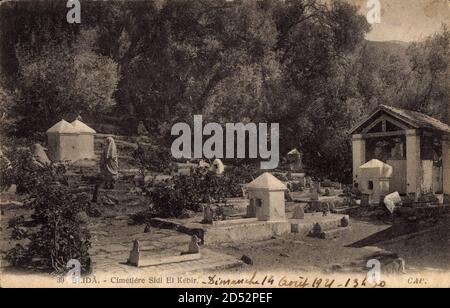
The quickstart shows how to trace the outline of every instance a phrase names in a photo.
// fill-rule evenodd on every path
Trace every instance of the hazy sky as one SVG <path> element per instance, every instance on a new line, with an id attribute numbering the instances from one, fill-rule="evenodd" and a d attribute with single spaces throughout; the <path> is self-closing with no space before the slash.
<path id="1" fill-rule="evenodd" d="M 450 0 L 379 0 L 381 5 L 381 23 L 373 25 L 373 29 L 369 34 L 367 39 L 381 41 L 397 40 L 402 41 L 414 41 L 421 40 L 439 30 L 444 22 L 450 29 Z M 367 5 L 370 0 L 346 0 L 361 8 L 360 12 L 367 16 L 368 9 Z"/>

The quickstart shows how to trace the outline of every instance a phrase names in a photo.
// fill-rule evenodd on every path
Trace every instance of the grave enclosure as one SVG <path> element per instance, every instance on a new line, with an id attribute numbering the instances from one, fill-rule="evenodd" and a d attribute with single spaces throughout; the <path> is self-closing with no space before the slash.
<path id="1" fill-rule="evenodd" d="M 229 220 L 213 220 L 213 210 L 209 207 L 205 207 L 202 222 L 183 223 L 160 219 L 154 219 L 154 223 L 158 225 L 165 224 L 166 226 L 173 224 L 172 228 L 192 235 L 200 230 L 203 235 L 203 243 L 207 245 L 219 245 L 225 243 L 242 243 L 266 240 L 276 237 L 286 236 L 292 233 L 302 236 L 313 235 L 312 231 L 317 224 L 321 227 L 321 232 L 317 237 L 326 238 L 333 238 L 348 230 L 348 226 L 341 226 L 344 218 L 348 221 L 349 217 L 345 215 L 326 213 L 304 213 L 303 208 L 298 208 L 292 213 L 286 213 L 285 192 L 287 187 L 270 173 L 265 173 L 246 186 L 248 197 L 247 215 Z"/>

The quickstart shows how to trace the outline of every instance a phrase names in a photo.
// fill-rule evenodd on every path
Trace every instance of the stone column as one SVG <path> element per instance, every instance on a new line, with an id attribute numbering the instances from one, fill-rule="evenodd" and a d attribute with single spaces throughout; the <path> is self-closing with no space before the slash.
<path id="1" fill-rule="evenodd" d="M 422 179 L 421 170 L 421 147 L 420 136 L 417 130 L 406 130 L 406 142 L 407 170 L 406 175 L 407 179 L 407 193 L 415 195 L 416 199 L 420 196 L 421 188 L 421 177 Z"/>
<path id="2" fill-rule="evenodd" d="M 352 141 L 353 163 L 353 183 L 357 182 L 357 172 L 359 167 L 366 163 L 366 142 L 362 135 L 357 134 L 352 136 Z"/>
<path id="3" fill-rule="evenodd" d="M 442 145 L 442 155 L 443 175 L 443 187 L 444 195 L 450 196 L 450 136 L 448 136 L 443 138 Z"/>

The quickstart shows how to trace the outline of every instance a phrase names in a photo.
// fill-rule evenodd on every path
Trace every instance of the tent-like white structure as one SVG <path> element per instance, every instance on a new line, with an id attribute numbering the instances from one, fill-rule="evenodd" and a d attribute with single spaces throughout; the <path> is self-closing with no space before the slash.
<path id="1" fill-rule="evenodd" d="M 94 147 L 94 136 L 96 132 L 91 128 L 82 122 L 78 120 L 71 123 L 68 122 L 63 119 L 50 128 L 47 132 L 49 156 L 52 161 L 75 161 L 83 159 L 91 159 L 95 158 Z"/>
<path id="2" fill-rule="evenodd" d="M 95 158 L 94 149 L 94 136 L 97 132 L 79 120 L 75 120 L 72 124 L 77 132 L 78 133 L 77 140 L 77 149 L 78 159 L 91 159 Z"/>

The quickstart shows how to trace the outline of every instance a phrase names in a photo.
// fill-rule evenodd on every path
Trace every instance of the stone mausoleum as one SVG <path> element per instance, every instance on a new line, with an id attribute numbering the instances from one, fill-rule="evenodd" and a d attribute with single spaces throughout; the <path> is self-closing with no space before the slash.
<path id="1" fill-rule="evenodd" d="M 377 160 L 391 166 L 393 170 L 389 180 L 389 192 L 398 192 L 402 195 L 409 195 L 417 198 L 428 193 L 450 195 L 450 126 L 436 119 L 421 113 L 389 106 L 381 105 L 368 117 L 351 130 L 353 147 L 353 184 L 367 188 L 373 187 L 373 183 L 362 183 L 360 167 L 373 160 Z"/>
<path id="2" fill-rule="evenodd" d="M 82 122 L 77 120 L 71 123 L 68 122 L 63 119 L 50 128 L 46 133 L 47 134 L 48 142 L 49 156 L 52 161 L 67 161 L 72 162 L 84 159 L 95 159 L 94 146 L 94 136 L 96 132 L 91 128 Z"/>

